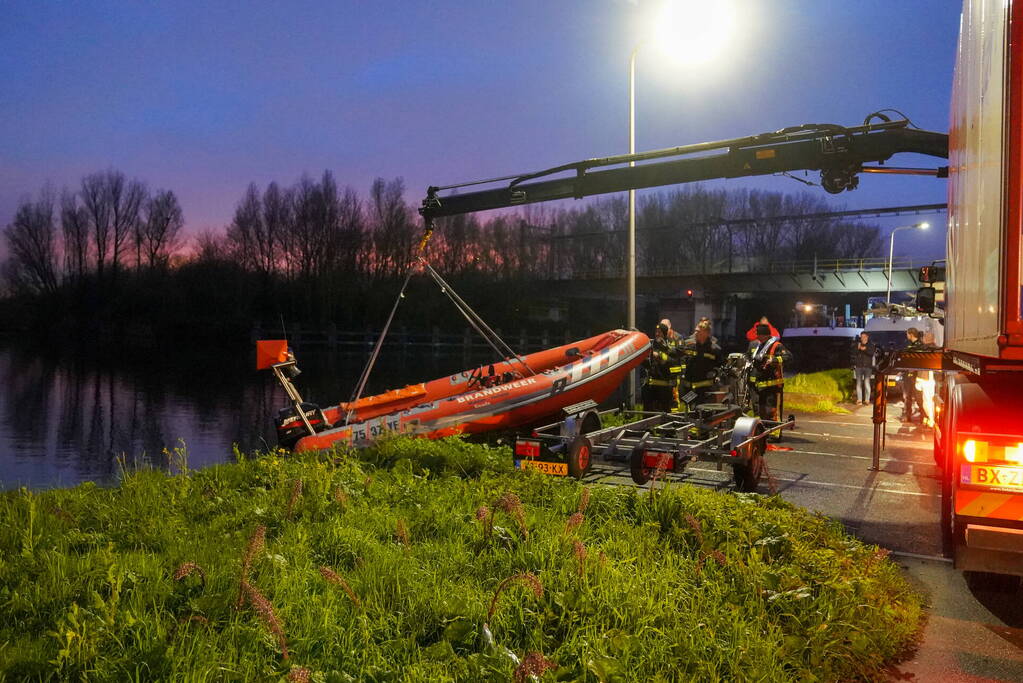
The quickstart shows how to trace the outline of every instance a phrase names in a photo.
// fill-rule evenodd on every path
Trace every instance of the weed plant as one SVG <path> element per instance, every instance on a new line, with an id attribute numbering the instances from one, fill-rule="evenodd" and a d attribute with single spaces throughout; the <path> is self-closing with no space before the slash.
<path id="1" fill-rule="evenodd" d="M 775 498 L 660 484 L 655 490 L 595 486 L 511 469 L 509 450 L 453 440 L 431 442 L 395 437 L 361 452 L 337 451 L 294 456 L 275 451 L 199 471 L 127 473 L 114 489 L 87 484 L 66 490 L 9 492 L 0 496 L 0 680 L 140 680 L 451 681 L 567 680 L 590 681 L 824 681 L 873 679 L 912 642 L 921 620 L 921 603 L 883 552 L 847 536 L 838 524 Z"/>

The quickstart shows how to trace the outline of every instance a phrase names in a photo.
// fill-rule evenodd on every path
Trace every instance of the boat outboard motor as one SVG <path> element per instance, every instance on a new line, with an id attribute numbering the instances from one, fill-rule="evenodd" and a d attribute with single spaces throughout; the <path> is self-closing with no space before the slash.
<path id="1" fill-rule="evenodd" d="M 278 446 L 291 450 L 299 439 L 309 435 L 308 428 L 293 404 L 278 411 L 275 424 Z M 303 402 L 299 404 L 308 424 L 318 433 L 332 427 L 321 408 L 316 404 L 308 402 Z"/>

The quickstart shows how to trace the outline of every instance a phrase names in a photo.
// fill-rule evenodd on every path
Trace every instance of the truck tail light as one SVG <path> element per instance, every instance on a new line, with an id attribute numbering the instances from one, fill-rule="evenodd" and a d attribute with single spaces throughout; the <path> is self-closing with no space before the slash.
<path id="1" fill-rule="evenodd" d="M 968 438 L 961 442 L 961 453 L 964 460 L 970 463 L 1001 463 L 1013 466 L 1023 466 L 1023 442 L 1015 441 L 1015 439 L 1000 439 Z"/>

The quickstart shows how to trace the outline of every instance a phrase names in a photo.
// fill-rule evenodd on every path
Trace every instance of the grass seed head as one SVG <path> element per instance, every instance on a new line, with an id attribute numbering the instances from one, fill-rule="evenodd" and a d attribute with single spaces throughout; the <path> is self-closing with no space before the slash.
<path id="1" fill-rule="evenodd" d="M 349 497 L 340 487 L 336 487 L 334 491 L 334 498 L 337 504 L 343 509 L 347 508 L 349 501 Z"/>
<path id="2" fill-rule="evenodd" d="M 687 513 L 686 512 L 685 519 L 690 528 L 693 530 L 699 543 L 704 544 L 704 538 L 702 532 L 702 527 L 699 520 L 691 514 Z"/>
<path id="3" fill-rule="evenodd" d="M 343 589 L 352 601 L 357 607 L 361 607 L 361 601 L 346 580 L 331 569 L 325 566 L 321 566 L 319 570 L 322 576 L 329 582 L 339 586 Z"/>
<path id="4" fill-rule="evenodd" d="M 519 582 L 529 587 L 537 598 L 543 597 L 543 586 L 539 579 L 533 574 L 528 572 L 515 574 L 503 580 L 498 586 L 495 592 L 488 610 L 486 623 L 490 622 L 496 609 L 499 596 L 512 583 Z"/>
<path id="5" fill-rule="evenodd" d="M 396 525 L 396 535 L 399 542 L 400 543 L 407 548 L 410 546 L 410 538 L 408 530 L 403 519 L 399 518 Z"/>
<path id="6" fill-rule="evenodd" d="M 582 492 L 579 496 L 579 504 L 575 511 L 581 513 L 586 511 L 586 506 L 589 505 L 589 489 L 583 488 Z"/>
<path id="7" fill-rule="evenodd" d="M 524 510 L 520 499 L 518 495 L 512 492 L 504 493 L 496 502 L 495 506 L 513 517 L 519 525 L 520 531 L 524 539 L 528 539 L 529 534 L 526 526 Z"/>
<path id="8" fill-rule="evenodd" d="M 173 581 L 180 581 L 193 573 L 196 573 L 204 586 L 206 582 L 206 578 L 204 570 L 196 562 L 185 562 L 177 568 L 173 575 Z"/>
<path id="9" fill-rule="evenodd" d="M 254 608 L 261 619 L 277 640 L 283 659 L 288 660 L 288 649 L 282 623 L 275 613 L 269 600 L 247 581 L 242 581 L 242 587 L 243 593 L 248 601 Z"/>
<path id="10" fill-rule="evenodd" d="M 570 534 L 580 527 L 583 523 L 585 519 L 584 515 L 580 512 L 576 512 L 570 516 L 566 523 L 565 534 Z"/>
<path id="11" fill-rule="evenodd" d="M 524 683 L 531 677 L 541 678 L 546 671 L 556 668 L 556 664 L 546 658 L 541 652 L 529 652 L 515 670 L 514 675 L 514 679 L 515 683 Z"/>
<path id="12" fill-rule="evenodd" d="M 587 556 L 587 551 L 585 546 L 581 541 L 577 540 L 573 542 L 573 552 L 576 558 L 578 565 L 578 572 L 581 578 L 585 572 L 585 564 Z"/>
<path id="13" fill-rule="evenodd" d="M 311 672 L 308 668 L 302 667 L 295 667 L 288 673 L 287 680 L 291 683 L 308 683 L 311 679 Z"/>
<path id="14" fill-rule="evenodd" d="M 291 494 L 287 505 L 286 518 L 290 519 L 292 515 L 295 505 L 301 496 L 303 489 L 303 481 L 300 479 L 296 479 L 293 485 Z"/>
<path id="15" fill-rule="evenodd" d="M 242 557 L 239 593 L 236 602 L 236 610 L 242 607 L 245 597 L 245 586 L 248 580 L 251 564 L 254 558 L 265 547 L 265 541 L 266 527 L 263 525 L 258 525 L 250 538 Z"/>

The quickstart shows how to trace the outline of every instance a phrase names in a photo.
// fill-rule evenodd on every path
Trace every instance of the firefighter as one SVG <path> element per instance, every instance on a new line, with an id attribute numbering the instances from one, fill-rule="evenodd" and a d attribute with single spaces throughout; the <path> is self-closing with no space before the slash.
<path id="1" fill-rule="evenodd" d="M 682 339 L 672 327 L 671 322 L 667 317 L 660 321 L 661 325 L 667 326 L 667 333 L 665 337 L 668 346 L 670 350 L 669 353 L 673 358 L 678 358 L 682 343 Z M 680 404 L 679 397 L 679 381 L 683 368 L 679 363 L 676 362 L 669 366 L 669 371 L 671 375 L 672 385 L 672 391 L 671 410 L 676 412 Z"/>
<path id="2" fill-rule="evenodd" d="M 782 344 L 779 338 L 772 335 L 770 325 L 761 323 L 756 326 L 756 340 L 751 343 L 749 353 L 752 365 L 749 380 L 755 399 L 754 404 L 757 416 L 765 420 L 780 420 L 783 412 L 783 392 L 784 388 L 783 363 L 791 359 L 791 354 Z M 776 437 L 780 439 L 780 434 L 776 433 Z"/>
<path id="3" fill-rule="evenodd" d="M 678 367 L 677 349 L 671 341 L 669 336 L 670 328 L 662 322 L 657 326 L 652 344 L 652 350 L 645 363 L 647 372 L 646 381 L 644 387 L 644 410 L 655 412 L 670 412 L 673 401 L 673 389 L 677 383 L 677 374 L 672 374 L 672 368 Z"/>
<path id="4" fill-rule="evenodd" d="M 684 394 L 692 391 L 698 394 L 692 403 L 699 404 L 708 402 L 708 393 L 713 390 L 716 381 L 717 371 L 723 364 L 723 352 L 711 334 L 711 324 L 709 320 L 700 320 L 693 334 L 683 342 L 681 353 L 685 365 L 680 386 L 680 393 Z"/>

